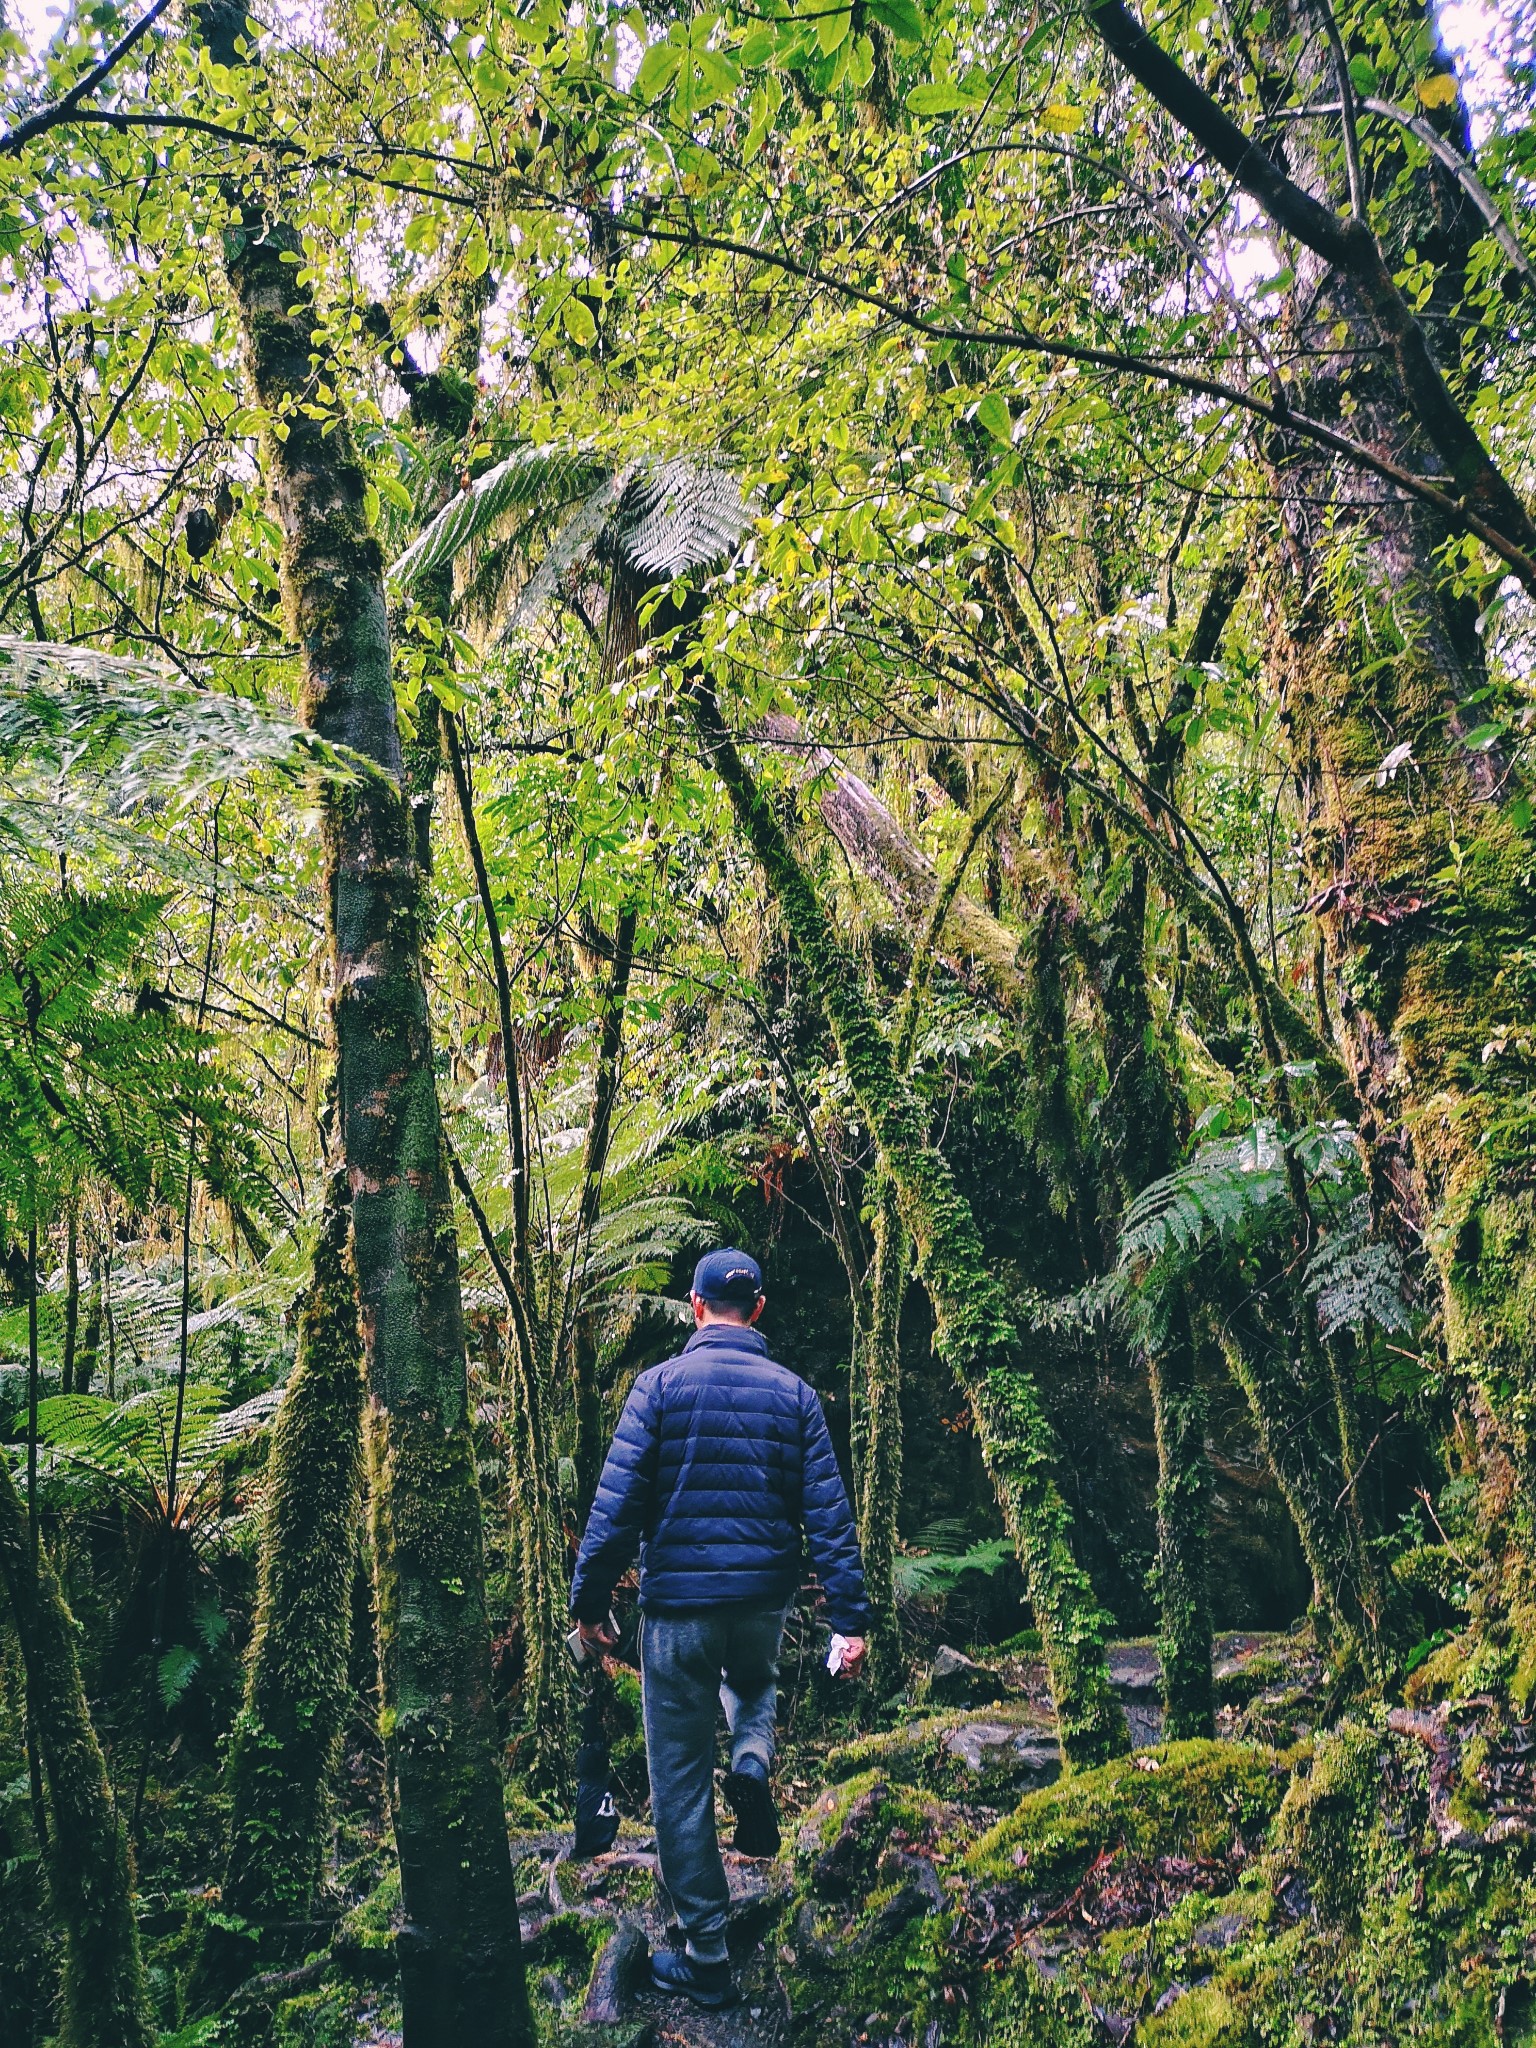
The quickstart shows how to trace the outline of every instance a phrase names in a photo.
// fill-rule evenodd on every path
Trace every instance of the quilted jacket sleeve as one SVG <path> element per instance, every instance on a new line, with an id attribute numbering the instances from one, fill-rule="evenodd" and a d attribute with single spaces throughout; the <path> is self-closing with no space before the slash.
<path id="1" fill-rule="evenodd" d="M 851 1636 L 865 1633 L 870 1619 L 857 1534 L 819 1398 L 809 1385 L 802 1385 L 801 1406 L 803 1460 L 802 1513 L 812 1565 L 826 1594 L 826 1618 L 835 1632 Z"/>
<path id="2" fill-rule="evenodd" d="M 653 1499 L 659 1436 L 659 1402 L 650 1375 L 642 1375 L 629 1393 L 606 1459 L 581 1545 L 571 1587 L 570 1608 L 576 1619 L 596 1623 L 607 1617 L 616 1583 L 633 1562 Z"/>

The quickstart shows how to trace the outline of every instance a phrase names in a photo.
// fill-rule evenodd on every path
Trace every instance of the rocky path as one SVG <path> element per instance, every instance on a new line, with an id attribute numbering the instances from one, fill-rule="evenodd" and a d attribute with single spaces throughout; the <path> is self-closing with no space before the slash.
<path id="1" fill-rule="evenodd" d="M 789 1865 L 725 1855 L 732 1896 L 730 1939 L 741 2000 L 725 2013 L 703 2013 L 684 2000 L 660 1998 L 647 1989 L 649 1951 L 669 1944 L 668 1909 L 651 1838 L 638 1828 L 627 1828 L 613 1852 L 579 1865 L 568 1859 L 569 1837 L 548 1833 L 514 1841 L 530 1982 L 541 2005 L 557 2013 L 574 2048 L 788 2048 L 792 2016 L 779 1962 L 783 1915 L 793 1887 Z M 995 1672 L 948 1651 L 935 1660 L 927 1705 L 900 1728 L 853 1743 L 825 1762 L 830 1776 L 847 1778 L 864 1769 L 915 1769 L 974 1819 L 977 1830 L 1059 1775 L 1060 1762 L 1041 1670 L 1022 1663 Z M 1134 1748 L 1160 1740 L 1159 1668 L 1155 1646 L 1123 1642 L 1111 1648 L 1111 1676 L 1127 1713 Z M 1237 1696 L 1257 1697 L 1275 1655 L 1273 1638 L 1226 1636 L 1215 1645 L 1218 1680 Z M 785 1814 L 787 1841 L 802 1817 Z M 1224 1732 L 1236 1732 L 1230 1710 Z"/>

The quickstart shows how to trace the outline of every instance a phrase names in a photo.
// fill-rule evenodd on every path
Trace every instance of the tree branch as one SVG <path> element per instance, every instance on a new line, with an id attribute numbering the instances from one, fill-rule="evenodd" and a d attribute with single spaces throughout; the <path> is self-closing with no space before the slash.
<path id="1" fill-rule="evenodd" d="M 101 85 L 128 55 L 169 6 L 171 0 L 153 0 L 151 7 L 105 56 L 59 99 L 18 123 L 0 137 L 0 156 L 14 154 L 32 140 L 70 118 L 82 101 Z"/>
<path id="2" fill-rule="evenodd" d="M 1317 444 L 1437 510 L 1453 530 L 1473 534 L 1503 561 L 1531 593 L 1536 596 L 1536 527 L 1500 477 L 1521 536 L 1519 540 L 1465 498 L 1459 498 L 1335 429 L 1292 409 L 1282 396 L 1272 403 L 1236 386 L 1144 357 L 1068 341 L 1018 327 L 972 328 L 935 320 L 880 293 L 758 244 L 620 215 L 613 221 L 617 230 L 669 245 L 738 256 L 770 266 L 871 309 L 926 338 L 1021 351 L 1139 377 L 1231 405 L 1281 430 Z M 1481 462 L 1489 464 L 1478 443 Z"/>
<path id="3" fill-rule="evenodd" d="M 1344 220 L 1292 180 L 1151 37 L 1120 0 L 1087 0 L 1086 19 L 1109 50 L 1188 134 L 1260 204 L 1278 226 L 1331 265 L 1358 290 L 1396 364 L 1404 398 L 1459 488 L 1463 519 L 1475 512 L 1530 561 L 1536 550 L 1536 522 L 1490 456 L 1446 384 L 1422 326 L 1398 288 L 1374 235 L 1362 219 Z"/>

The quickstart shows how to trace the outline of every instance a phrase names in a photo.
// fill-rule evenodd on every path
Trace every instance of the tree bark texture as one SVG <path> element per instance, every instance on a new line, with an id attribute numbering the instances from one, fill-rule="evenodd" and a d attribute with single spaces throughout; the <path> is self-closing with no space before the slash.
<path id="1" fill-rule="evenodd" d="M 1197 1368 L 1196 1321 L 1185 1287 L 1180 1286 L 1144 1346 L 1158 1455 L 1157 1513 L 1160 1650 L 1168 1739 L 1212 1737 L 1214 1724 L 1207 1548 L 1212 1480 L 1205 1439 L 1206 1406 Z M 1146 864 L 1137 860 L 1097 949 L 1098 988 L 1104 1019 L 1108 1091 L 1100 1113 L 1126 1201 L 1179 1165 L 1180 1152 L 1174 1093 L 1157 1037 L 1145 967 L 1147 888 Z"/>
<path id="2" fill-rule="evenodd" d="M 829 917 L 770 804 L 744 764 L 705 680 L 695 675 L 688 684 L 688 703 L 705 759 L 718 774 L 810 975 L 897 1197 L 903 1223 L 915 1242 L 918 1270 L 934 1305 L 936 1346 L 969 1396 L 980 1443 L 1025 1575 L 1051 1678 L 1064 1756 L 1074 1765 L 1092 1765 L 1128 1748 L 1126 1722 L 1110 1686 L 1104 1649 L 1104 1617 L 1071 1548 L 1069 1514 L 1051 1473 L 1052 1445 L 1034 1384 L 1024 1366 L 1012 1302 L 991 1272 L 972 1213 L 940 1153 L 928 1141 L 924 1111 L 896 1066 L 856 964 L 835 936 Z"/>
<path id="3" fill-rule="evenodd" d="M 0 1459 L 0 1570 L 13 1608 L 46 1779 L 51 1825 L 46 1855 L 50 1901 L 65 1940 L 58 2048 L 152 2048 L 155 2035 L 132 1904 L 130 1858 L 87 1703 L 76 1652 L 76 1625 L 45 1555 L 32 1553 L 25 1510 L 5 1460 Z"/>
<path id="4" fill-rule="evenodd" d="M 923 927 L 942 883 L 939 873 L 927 855 L 916 845 L 874 791 L 824 747 L 808 742 L 796 719 L 773 712 L 761 721 L 761 734 L 774 745 L 799 754 L 818 778 L 817 804 L 823 820 L 853 862 L 875 882 L 905 925 L 915 934 Z M 947 904 L 942 932 L 935 941 L 936 956 L 1007 1015 L 1016 1013 L 1024 1002 L 1025 984 L 1018 963 L 1021 938 L 966 894 L 957 891 Z"/>
<path id="5" fill-rule="evenodd" d="M 299 1322 L 297 1360 L 285 1390 L 269 1455 L 256 1610 L 243 1704 L 234 1728 L 225 1781 L 231 1800 L 229 1857 L 222 1892 L 222 1916 L 245 1926 L 210 1926 L 199 1963 L 200 2003 L 210 2010 L 252 1972 L 279 1964 L 267 1926 L 301 1919 L 309 1912 L 323 1857 L 328 1786 L 349 1699 L 348 1662 L 362 1462 L 362 1348 L 350 1235 L 350 1202 L 345 1175 L 332 1179 Z"/>
<path id="6" fill-rule="evenodd" d="M 365 759 L 371 774 L 329 797 L 323 838 L 341 1112 L 367 1381 L 383 1711 L 404 1920 L 397 1942 L 407 2048 L 520 2048 L 531 2039 L 492 1703 L 479 1496 L 470 1436 L 457 1251 L 422 966 L 415 833 L 404 795 L 380 549 L 364 515 L 365 474 L 346 419 L 320 397 L 327 380 L 313 305 L 297 270 L 298 237 L 249 206 L 224 231 L 226 271 L 239 316 L 250 387 L 272 426 L 266 441 L 266 477 L 282 530 L 284 599 L 303 652 L 302 714 L 314 731 Z M 239 64 L 243 7 L 206 0 L 197 17 L 217 61 Z"/>

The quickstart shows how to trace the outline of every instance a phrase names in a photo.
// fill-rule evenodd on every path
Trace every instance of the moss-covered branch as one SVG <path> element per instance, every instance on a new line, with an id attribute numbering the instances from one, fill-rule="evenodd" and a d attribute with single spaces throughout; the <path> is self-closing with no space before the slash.
<path id="1" fill-rule="evenodd" d="M 718 774 L 812 979 L 862 1110 L 869 1121 L 935 1311 L 936 1346 L 969 1395 L 983 1452 L 1025 1574 L 1051 1677 L 1064 1753 L 1075 1765 L 1099 1761 L 1128 1745 L 1125 1722 L 1109 1683 L 1103 1643 L 1103 1616 L 1071 1548 L 1068 1512 L 1051 1474 L 1052 1444 L 1036 1391 L 1025 1367 L 1012 1304 L 990 1268 L 973 1215 L 942 1156 L 928 1142 L 923 1108 L 899 1072 L 855 962 L 840 943 L 814 887 L 724 725 L 708 683 L 696 673 L 687 684 L 686 700 L 705 759 Z"/>

